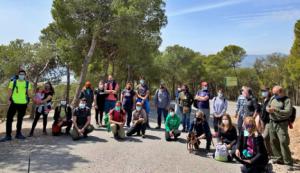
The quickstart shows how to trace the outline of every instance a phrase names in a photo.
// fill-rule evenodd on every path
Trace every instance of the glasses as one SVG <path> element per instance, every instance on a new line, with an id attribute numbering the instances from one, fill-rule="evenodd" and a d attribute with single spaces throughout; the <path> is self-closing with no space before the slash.
<path id="1" fill-rule="evenodd" d="M 249 125 L 245 125 L 246 129 L 254 128 L 254 125 L 250 124 Z"/>

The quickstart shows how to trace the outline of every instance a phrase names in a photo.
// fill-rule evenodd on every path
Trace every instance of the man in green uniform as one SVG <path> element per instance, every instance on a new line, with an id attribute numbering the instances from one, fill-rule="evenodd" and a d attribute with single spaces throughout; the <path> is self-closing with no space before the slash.
<path id="1" fill-rule="evenodd" d="M 270 118 L 270 137 L 272 152 L 273 150 L 274 159 L 273 163 L 278 164 L 285 164 L 289 166 L 289 169 L 292 169 L 293 162 L 292 160 L 291 153 L 289 148 L 290 138 L 289 140 L 288 128 L 289 118 L 292 112 L 292 108 L 290 99 L 286 96 L 285 96 L 283 88 L 280 86 L 275 86 L 272 91 L 274 95 L 270 100 L 267 106 L 267 112 L 269 112 Z"/>
<path id="2" fill-rule="evenodd" d="M 10 141 L 12 139 L 11 135 L 12 129 L 12 124 L 14 116 L 18 111 L 17 122 L 17 129 L 15 138 L 18 139 L 25 139 L 21 132 L 22 126 L 23 118 L 25 115 L 30 96 L 31 96 L 31 84 L 25 79 L 26 75 L 26 73 L 24 70 L 20 70 L 17 79 L 12 79 L 9 84 L 8 89 L 8 100 L 9 108 L 7 113 L 6 130 L 6 136 L 0 140 L 0 142 Z"/>

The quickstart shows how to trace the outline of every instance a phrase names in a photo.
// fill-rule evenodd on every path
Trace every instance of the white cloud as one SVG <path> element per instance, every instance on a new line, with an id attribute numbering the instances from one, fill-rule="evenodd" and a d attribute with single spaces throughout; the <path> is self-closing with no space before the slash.
<path id="1" fill-rule="evenodd" d="M 243 26 L 250 27 L 254 27 L 268 23 L 273 22 L 278 22 L 295 21 L 299 19 L 300 17 L 300 9 L 298 8 L 292 7 L 288 7 L 276 8 L 270 9 L 266 9 L 262 11 L 232 16 L 228 16 L 224 18 L 235 23 L 237 23 Z"/>
<path id="2" fill-rule="evenodd" d="M 185 9 L 173 12 L 169 12 L 171 13 L 167 15 L 170 17 L 179 16 L 188 14 L 192 13 L 196 13 L 210 10 L 220 8 L 237 4 L 247 1 L 249 0 L 228 0 L 226 1 L 212 4 L 208 4 L 195 7 Z"/>

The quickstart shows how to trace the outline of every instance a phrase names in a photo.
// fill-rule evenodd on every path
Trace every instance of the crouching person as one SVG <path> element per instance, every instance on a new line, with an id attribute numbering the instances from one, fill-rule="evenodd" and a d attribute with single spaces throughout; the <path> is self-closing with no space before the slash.
<path id="1" fill-rule="evenodd" d="M 245 130 L 242 131 L 239 137 L 237 144 L 237 148 L 234 156 L 236 159 L 238 161 L 244 165 L 242 168 L 242 173 L 259 173 L 266 172 L 266 167 L 268 163 L 268 156 L 267 151 L 264 144 L 264 140 L 257 130 L 255 125 L 255 121 L 253 117 L 246 117 L 244 120 L 244 124 Z"/>
<path id="2" fill-rule="evenodd" d="M 109 117 L 110 125 L 112 132 L 114 136 L 114 138 L 119 139 L 117 138 L 123 139 L 125 138 L 125 134 L 124 125 L 126 121 L 126 112 L 121 107 L 121 102 L 118 101 L 115 106 L 116 107 L 109 112 Z"/>
<path id="3" fill-rule="evenodd" d="M 175 114 L 174 108 L 170 108 L 169 110 L 169 114 L 167 116 L 165 124 L 165 137 L 166 141 L 177 140 L 177 139 L 180 135 L 181 134 L 179 130 L 178 129 L 180 125 L 180 121 L 181 123 L 179 116 Z"/>
<path id="4" fill-rule="evenodd" d="M 142 104 L 141 102 L 137 102 L 136 105 L 136 110 L 134 110 L 132 114 L 133 120 L 133 125 L 129 130 L 128 129 L 127 136 L 131 136 L 136 133 L 139 137 L 142 132 L 142 137 L 145 138 L 145 134 L 147 126 L 147 115 L 144 109 L 142 109 Z"/>
<path id="5" fill-rule="evenodd" d="M 75 108 L 73 115 L 73 128 L 71 132 L 71 135 L 73 140 L 77 140 L 83 137 L 86 138 L 87 136 L 87 134 L 91 133 L 94 129 L 94 128 L 91 124 L 91 109 L 86 106 L 86 102 L 87 102 L 85 98 L 82 98 L 80 102 L 79 107 Z"/>
<path id="6" fill-rule="evenodd" d="M 72 125 L 72 110 L 70 106 L 66 104 L 68 103 L 64 100 L 60 102 L 60 105 L 55 108 L 54 118 L 54 122 L 52 126 L 52 132 L 53 136 L 57 136 L 61 134 L 61 131 L 62 127 L 66 126 L 66 131 L 65 131 L 68 136 L 70 134 L 70 130 Z"/>
<path id="7" fill-rule="evenodd" d="M 197 140 L 198 140 L 195 144 L 195 149 L 199 149 L 200 139 L 206 139 L 206 150 L 209 151 L 210 151 L 210 147 L 212 139 L 212 137 L 208 123 L 205 118 L 205 116 L 203 112 L 199 111 L 196 114 L 195 119 L 193 120 L 190 128 L 189 131 L 190 135 L 192 133 L 196 133 Z"/>

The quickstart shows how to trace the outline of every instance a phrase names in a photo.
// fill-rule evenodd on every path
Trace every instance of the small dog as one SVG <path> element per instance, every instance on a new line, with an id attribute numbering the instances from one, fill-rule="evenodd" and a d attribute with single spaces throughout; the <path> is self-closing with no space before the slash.
<path id="1" fill-rule="evenodd" d="M 192 132 L 188 134 L 187 139 L 187 150 L 191 153 L 195 148 L 195 144 L 199 145 L 200 143 L 199 139 L 198 141 L 195 133 L 196 132 Z"/>

